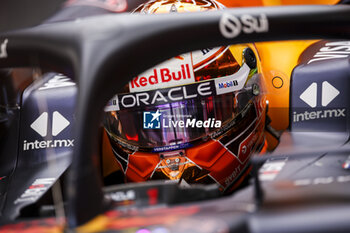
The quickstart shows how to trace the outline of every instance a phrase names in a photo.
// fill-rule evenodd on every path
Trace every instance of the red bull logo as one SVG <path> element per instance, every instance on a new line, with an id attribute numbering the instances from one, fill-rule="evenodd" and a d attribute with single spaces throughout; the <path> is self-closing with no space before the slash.
<path id="1" fill-rule="evenodd" d="M 131 81 L 129 83 L 130 92 L 139 92 L 158 89 L 163 88 L 176 86 L 188 84 L 195 82 L 193 69 L 191 61 L 191 57 L 187 55 L 182 55 L 180 59 L 176 57 L 164 62 L 153 68 L 144 72 L 136 77 Z"/>
<path id="2" fill-rule="evenodd" d="M 180 70 L 172 72 L 169 68 L 156 69 L 158 68 L 153 69 L 153 71 L 152 75 L 148 76 L 135 77 L 130 83 L 130 88 L 133 89 L 143 87 L 164 83 L 189 79 L 193 78 L 192 77 L 190 71 L 190 65 L 188 64 L 183 64 L 180 66 Z"/>

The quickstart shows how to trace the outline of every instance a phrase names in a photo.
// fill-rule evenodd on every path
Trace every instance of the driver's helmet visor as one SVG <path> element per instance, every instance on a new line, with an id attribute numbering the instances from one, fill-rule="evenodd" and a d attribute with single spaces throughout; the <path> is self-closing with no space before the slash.
<path id="1" fill-rule="evenodd" d="M 249 100 L 247 97 L 247 91 L 243 87 L 248 77 L 250 69 L 245 63 L 239 71 L 232 75 L 178 87 L 165 88 L 160 90 L 147 91 L 143 93 L 125 94 L 115 96 L 109 103 L 105 109 L 106 113 L 105 126 L 111 138 L 118 141 L 131 149 L 158 152 L 162 151 L 182 149 L 188 147 L 197 140 L 207 137 L 220 130 L 235 118 L 247 104 Z M 157 94 L 157 101 L 151 103 L 143 104 L 142 98 L 147 94 L 152 99 Z M 139 106 L 135 106 L 131 103 L 138 103 Z"/>

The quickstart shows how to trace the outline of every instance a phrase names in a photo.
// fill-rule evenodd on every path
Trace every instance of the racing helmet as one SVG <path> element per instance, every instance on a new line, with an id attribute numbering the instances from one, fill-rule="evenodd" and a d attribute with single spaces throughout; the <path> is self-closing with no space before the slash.
<path id="1" fill-rule="evenodd" d="M 228 192 L 232 190 L 240 184 L 250 171 L 249 158 L 255 151 L 261 151 L 265 144 L 264 134 L 266 103 L 263 93 L 264 87 L 259 72 L 259 63 L 257 54 L 253 44 L 207 48 L 174 57 L 134 77 L 124 88 L 124 93 L 119 93 L 112 98 L 105 108 L 104 125 L 115 157 L 125 176 L 126 182 L 140 182 L 150 180 L 176 180 L 184 184 L 209 184 L 216 183 L 221 191 Z M 144 4 L 137 8 L 136 12 L 146 13 L 200 11 L 224 8 L 221 4 L 211 0 L 200 0 L 192 1 L 156 0 Z"/>

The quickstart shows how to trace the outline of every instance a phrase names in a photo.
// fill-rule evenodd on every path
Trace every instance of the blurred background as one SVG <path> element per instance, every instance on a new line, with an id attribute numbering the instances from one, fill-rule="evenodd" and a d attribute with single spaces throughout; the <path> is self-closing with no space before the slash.
<path id="1" fill-rule="evenodd" d="M 62 4 L 66 0 L 0 0 L 0 32 L 11 30 L 13 29 L 27 27 L 36 25 L 51 16 L 60 9 Z"/>
<path id="2" fill-rule="evenodd" d="M 0 32 L 2 32 L 19 28 L 23 28 L 37 25 L 39 24 L 53 15 L 62 7 L 62 4 L 67 0 L 0 0 Z M 339 2 L 350 2 L 350 0 L 216 0 L 228 7 L 255 6 L 259 6 L 266 5 L 264 6 L 285 5 L 312 4 L 335 4 Z M 129 5 L 134 5 L 133 2 L 140 3 L 140 0 L 127 0 Z M 91 2 L 95 1 L 108 2 L 113 2 L 113 0 L 85 0 Z"/>

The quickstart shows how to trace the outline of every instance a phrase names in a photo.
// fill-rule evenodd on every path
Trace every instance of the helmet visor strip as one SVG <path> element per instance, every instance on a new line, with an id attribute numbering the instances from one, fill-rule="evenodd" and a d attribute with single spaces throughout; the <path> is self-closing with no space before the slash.
<path id="1" fill-rule="evenodd" d="M 137 147 L 140 150 L 158 152 L 173 150 L 183 149 L 191 146 L 191 143 L 206 136 L 219 129 L 224 125 L 233 120 L 238 113 L 242 110 L 247 103 L 247 91 L 243 88 L 247 80 L 250 70 L 248 66 L 244 64 L 239 71 L 232 75 L 186 85 L 149 91 L 132 93 L 117 95 L 109 102 L 105 109 L 107 113 L 105 120 L 105 126 L 111 137 L 116 140 L 120 140 L 127 144 Z"/>

